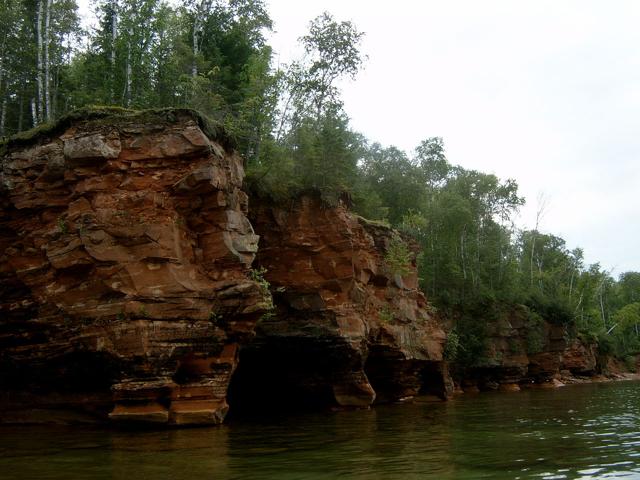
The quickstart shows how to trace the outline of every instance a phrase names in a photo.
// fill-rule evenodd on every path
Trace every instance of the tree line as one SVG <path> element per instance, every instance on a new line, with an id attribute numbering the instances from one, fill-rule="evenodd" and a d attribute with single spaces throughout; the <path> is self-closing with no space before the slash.
<path id="1" fill-rule="evenodd" d="M 86 105 L 114 105 L 126 108 L 193 107 L 226 127 L 247 162 L 247 186 L 258 195 L 267 195 L 279 202 L 308 190 L 319 192 L 330 205 L 345 199 L 360 216 L 388 223 L 415 239 L 423 250 L 418 262 L 422 288 L 441 313 L 460 319 L 461 351 L 472 352 L 490 312 L 518 304 L 528 311 L 534 326 L 539 318 L 567 325 L 574 332 L 597 340 L 603 348 L 624 357 L 640 352 L 640 272 L 625 272 L 617 278 L 597 264 L 587 266 L 581 249 L 570 249 L 562 238 L 539 231 L 539 224 L 527 231 L 516 228 L 514 218 L 524 201 L 515 182 L 449 163 L 442 138 L 428 137 L 411 152 L 373 142 L 351 128 L 338 85 L 341 80 L 356 77 L 367 59 L 360 49 L 364 34 L 351 23 L 324 13 L 312 20 L 301 42 L 303 57 L 286 65 L 276 63 L 267 37 L 273 25 L 263 0 L 188 0 L 177 6 L 158 0 L 100 0 L 94 6 L 98 24 L 83 32 L 75 0 L 1 0 L 0 5 L 0 137 L 38 126 Z"/>

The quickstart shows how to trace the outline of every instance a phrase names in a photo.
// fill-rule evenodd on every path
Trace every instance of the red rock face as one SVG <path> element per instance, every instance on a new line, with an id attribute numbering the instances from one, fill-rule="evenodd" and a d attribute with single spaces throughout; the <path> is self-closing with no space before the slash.
<path id="1" fill-rule="evenodd" d="M 241 353 L 241 365 L 238 372 L 238 396 L 262 402 L 311 402 L 358 407 L 367 406 L 376 401 L 390 401 L 417 394 L 421 390 L 445 396 L 451 392 L 451 383 L 443 358 L 443 346 L 446 336 L 439 324 L 430 314 L 426 299 L 417 287 L 415 256 L 411 251 L 405 273 L 394 272 L 385 255 L 397 234 L 387 227 L 368 222 L 349 213 L 344 207 L 329 208 L 311 194 L 284 206 L 276 206 L 258 199 L 252 200 L 251 219 L 261 238 L 257 262 L 266 271 L 265 276 L 271 287 L 276 307 L 275 313 L 259 323 L 255 340 Z"/>
<path id="2" fill-rule="evenodd" d="M 596 344 L 586 344 L 579 339 L 572 339 L 562 353 L 562 357 L 561 370 L 567 370 L 576 375 L 592 375 L 596 372 L 598 351 Z"/>
<path id="3" fill-rule="evenodd" d="M 239 343 L 247 341 L 266 306 L 263 288 L 247 276 L 259 242 L 247 218 L 247 197 L 241 188 L 244 173 L 241 159 L 219 139 L 206 137 L 196 117 L 186 111 L 151 117 L 129 115 L 78 122 L 60 134 L 36 139 L 27 145 L 11 145 L 3 158 L 0 224 L 0 376 L 4 414 L 28 402 L 46 407 L 80 404 L 97 414 L 109 412 L 110 419 L 180 424 L 220 423 L 225 416 L 227 387 L 237 363 Z"/>
<path id="4" fill-rule="evenodd" d="M 311 194 L 281 206 L 255 198 L 249 213 L 247 195 L 242 191 L 243 163 L 223 136 L 211 134 L 198 116 L 185 110 L 168 112 L 96 116 L 21 143 L 11 142 L 2 157 L 0 196 L 0 420 L 37 421 L 54 417 L 78 420 L 93 418 L 165 424 L 220 424 L 228 409 L 228 402 L 240 406 L 317 404 L 364 408 L 375 402 L 397 401 L 423 392 L 447 398 L 453 386 L 443 354 L 446 335 L 418 286 L 414 251 L 407 251 L 401 266 L 392 253 L 401 242 L 398 232 L 350 214 L 344 206 L 328 207 Z M 596 349 L 577 340 L 567 343 L 565 329 L 547 324 L 533 351 L 523 315 L 516 310 L 490 325 L 490 341 L 485 357 L 465 373 L 463 387 L 517 390 L 517 384 L 552 381 L 565 371 L 587 376 L 596 370 Z M 255 271 L 264 267 L 264 279 Z"/>
<path id="5" fill-rule="evenodd" d="M 520 309 L 515 308 L 506 314 L 502 314 L 496 321 L 489 323 L 489 335 L 485 355 L 472 366 L 459 375 L 464 389 L 471 390 L 491 390 L 498 389 L 506 391 L 518 390 L 517 385 L 548 384 L 564 376 L 579 375 L 590 376 L 596 373 L 597 346 L 593 344 L 586 344 L 578 338 L 571 339 L 566 327 L 543 322 L 532 329 L 527 325 L 526 312 Z"/>

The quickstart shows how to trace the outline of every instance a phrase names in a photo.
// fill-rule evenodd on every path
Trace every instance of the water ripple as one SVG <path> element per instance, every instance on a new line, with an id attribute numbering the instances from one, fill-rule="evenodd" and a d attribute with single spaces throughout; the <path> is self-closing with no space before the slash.
<path id="1" fill-rule="evenodd" d="M 0 428 L 0 470 L 3 480 L 23 478 L 54 479 L 85 478 L 127 480 L 134 474 L 137 480 L 170 478 L 178 480 L 195 479 L 380 479 L 599 479 L 640 478 L 640 382 L 624 382 L 614 384 L 578 385 L 552 391 L 525 391 L 515 394 L 488 394 L 458 398 L 448 403 L 419 403 L 378 407 L 373 410 L 285 416 L 238 421 L 216 428 L 134 433 L 81 428 Z"/>

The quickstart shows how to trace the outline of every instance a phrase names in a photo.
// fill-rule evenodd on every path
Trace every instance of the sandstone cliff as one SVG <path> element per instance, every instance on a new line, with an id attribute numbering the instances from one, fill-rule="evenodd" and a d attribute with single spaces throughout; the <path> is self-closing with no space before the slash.
<path id="1" fill-rule="evenodd" d="M 415 395 L 422 391 L 445 397 L 452 392 L 452 384 L 442 355 L 446 335 L 437 319 L 430 315 L 426 299 L 418 289 L 414 252 L 408 252 L 406 269 L 402 272 L 394 271 L 387 257 L 392 243 L 402 241 L 396 232 L 384 226 L 369 222 L 350 213 L 342 206 L 328 208 L 314 195 L 306 195 L 286 205 L 275 206 L 271 202 L 259 199 L 252 200 L 250 217 L 261 237 L 257 263 L 262 268 L 274 294 L 275 311 L 258 323 L 256 339 L 241 352 L 241 366 L 237 374 L 238 394 L 251 404 L 263 392 L 265 397 L 258 401 L 272 403 L 275 399 L 288 405 L 318 403 L 346 406 L 367 406 L 376 401 L 392 401 Z"/>
<path id="2" fill-rule="evenodd" d="M 24 406 L 91 411 L 98 414 L 108 412 L 111 419 L 181 424 L 221 422 L 226 412 L 226 390 L 238 360 L 238 346 L 250 336 L 266 305 L 262 288 L 247 276 L 259 242 L 247 218 L 247 196 L 242 190 L 243 164 L 222 135 L 218 135 L 197 115 L 190 111 L 140 112 L 91 112 L 85 121 L 65 121 L 41 135 L 10 141 L 3 158 L 0 227 L 0 379 L 4 417 Z"/>
<path id="3" fill-rule="evenodd" d="M 505 390 L 516 390 L 520 387 L 532 385 L 549 385 L 563 381 L 571 381 L 574 377 L 592 376 L 599 372 L 597 345 L 583 340 L 567 326 L 550 324 L 539 317 L 532 321 L 531 315 L 525 307 L 513 307 L 496 315 L 492 321 L 488 321 L 486 348 L 473 364 L 458 368 L 457 376 L 464 391 L 501 389 Z"/>
<path id="4" fill-rule="evenodd" d="M 38 133 L 12 139 L 3 147 L 0 198 L 0 420 L 101 419 L 168 424 L 221 423 L 228 409 L 227 393 L 232 377 L 237 404 L 268 401 L 270 397 L 346 406 L 367 406 L 376 401 L 396 400 L 424 391 L 445 397 L 452 387 L 442 355 L 445 334 L 418 289 L 413 252 L 403 272 L 393 272 L 384 257 L 397 232 L 352 216 L 344 207 L 326 208 L 315 196 L 304 196 L 285 207 L 258 202 L 252 210 L 252 219 L 262 235 L 259 263 L 251 269 L 260 241 L 248 219 L 248 197 L 242 189 L 243 165 L 227 138 L 194 112 L 183 110 L 140 112 L 105 110 L 72 116 Z M 234 375 L 240 358 L 243 367 Z"/>

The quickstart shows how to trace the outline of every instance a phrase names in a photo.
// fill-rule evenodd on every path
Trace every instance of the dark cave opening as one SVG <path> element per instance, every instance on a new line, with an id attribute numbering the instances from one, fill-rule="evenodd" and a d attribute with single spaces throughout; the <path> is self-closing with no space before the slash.
<path id="1" fill-rule="evenodd" d="M 450 394 L 450 390 L 451 386 L 447 385 L 447 380 L 448 376 L 443 369 L 446 369 L 446 363 L 439 361 L 429 361 L 424 363 L 420 372 L 421 384 L 422 384 L 419 393 L 422 395 L 430 395 L 446 400 Z"/>
<path id="2" fill-rule="evenodd" d="M 347 347 L 345 343 L 333 337 L 316 338 L 294 337 L 270 337 L 261 339 L 241 350 L 239 363 L 229 385 L 228 396 L 231 417 L 240 417 L 249 415 L 288 411 L 316 411 L 337 406 L 334 390 L 334 385 L 342 379 L 352 366 L 360 361 L 353 354 L 353 349 Z"/>

